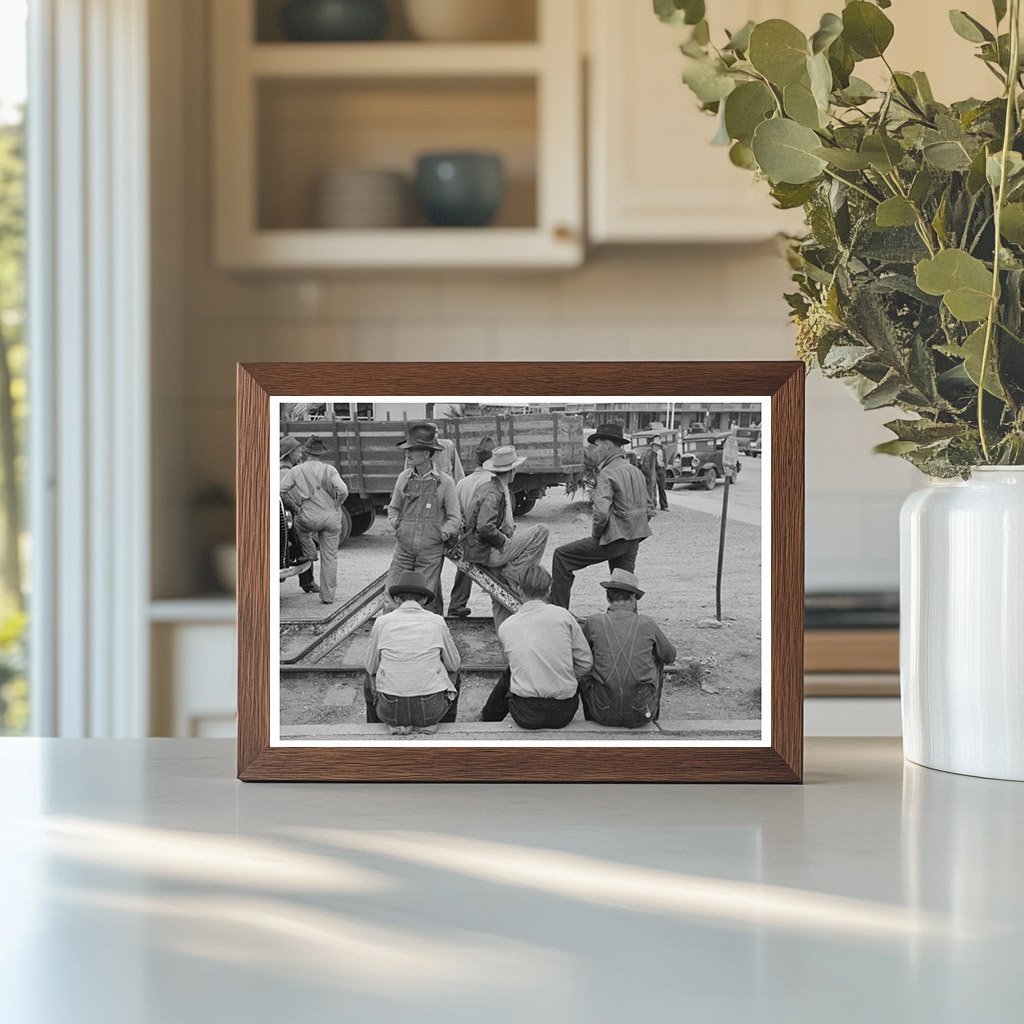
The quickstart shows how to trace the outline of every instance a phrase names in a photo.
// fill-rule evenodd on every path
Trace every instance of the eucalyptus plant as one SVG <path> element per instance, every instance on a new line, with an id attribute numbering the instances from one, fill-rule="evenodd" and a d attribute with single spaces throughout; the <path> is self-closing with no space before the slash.
<path id="1" fill-rule="evenodd" d="M 993 0 L 992 24 L 986 25 L 960 10 L 948 12 L 952 29 L 968 43 L 998 83 L 997 96 L 937 102 L 924 72 L 894 70 L 885 56 L 895 30 L 885 12 L 891 0 L 851 0 L 839 14 L 825 13 L 811 36 L 783 19 L 749 22 L 714 45 L 703 0 L 654 0 L 655 13 L 665 22 L 690 26 L 683 79 L 707 112 L 718 118 L 717 142 L 729 146 L 730 161 L 767 180 L 779 208 L 803 207 L 808 232 L 785 243 L 797 291 L 786 296 L 797 331 L 797 350 L 807 365 L 850 385 L 866 409 L 895 407 L 911 415 L 886 424 L 896 437 L 877 450 L 902 457 L 933 477 L 967 476 L 979 464 L 1024 465 L 1024 142 L 1020 114 L 1020 0 Z M 883 64 L 888 88 L 875 89 L 855 73 L 866 60 Z"/>

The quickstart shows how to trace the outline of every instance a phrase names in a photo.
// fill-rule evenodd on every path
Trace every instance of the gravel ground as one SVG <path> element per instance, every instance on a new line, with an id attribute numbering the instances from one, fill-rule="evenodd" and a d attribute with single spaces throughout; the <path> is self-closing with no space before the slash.
<path id="1" fill-rule="evenodd" d="M 652 522 L 653 536 L 641 543 L 636 570 L 646 594 L 639 607 L 658 622 L 679 652 L 679 669 L 665 691 L 663 718 L 746 719 L 759 717 L 761 702 L 761 528 L 756 524 L 760 505 L 761 460 L 745 460 L 738 484 L 732 487 L 723 579 L 723 628 L 703 628 L 699 623 L 714 618 L 716 574 L 722 491 L 669 491 L 670 511 L 659 513 Z M 338 720 L 358 713 L 358 695 L 351 683 L 309 677 L 282 685 L 282 722 Z M 362 537 L 351 538 L 340 551 L 338 601 L 343 602 L 388 568 L 393 547 L 392 531 L 382 516 Z M 589 533 L 590 506 L 550 490 L 530 514 L 516 521 L 523 526 L 539 522 L 547 526 L 551 537 L 541 564 L 549 569 L 553 548 Z M 313 595 L 304 595 L 293 577 L 280 586 L 283 653 L 318 630 L 318 623 L 340 605 L 325 606 Z M 572 595 L 571 611 L 580 616 L 605 608 L 605 593 L 598 583 L 608 577 L 606 564 L 578 572 Z M 464 657 L 475 662 L 501 659 L 493 634 L 449 620 Z M 470 606 L 473 616 L 490 616 L 490 600 L 475 587 Z M 357 636 L 342 657 L 345 664 L 359 665 L 366 638 Z M 442 578 L 447 603 L 455 571 L 447 562 Z M 465 699 L 466 714 L 486 697 L 484 680 L 477 685 L 483 696 Z M 705 692 L 699 685 L 700 680 L 718 693 Z"/>

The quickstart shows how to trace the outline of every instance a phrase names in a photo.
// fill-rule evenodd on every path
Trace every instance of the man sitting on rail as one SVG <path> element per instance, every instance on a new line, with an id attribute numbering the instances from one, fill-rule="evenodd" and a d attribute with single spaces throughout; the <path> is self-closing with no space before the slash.
<path id="1" fill-rule="evenodd" d="M 445 542 L 459 534 L 462 523 L 454 481 L 450 475 L 438 471 L 431 461 L 432 455 L 442 449 L 429 425 L 410 426 L 406 440 L 399 445 L 406 450 L 411 467 L 399 475 L 387 512 L 388 518 L 396 534 L 396 546 L 389 572 L 388 585 L 394 584 L 403 572 L 415 570 L 424 574 L 433 596 L 427 608 L 440 616 L 443 610 L 441 579 Z"/>
<path id="2" fill-rule="evenodd" d="M 320 553 L 320 575 L 319 586 L 320 600 L 327 605 L 334 602 L 337 579 L 337 559 L 343 520 L 342 507 L 349 492 L 336 467 L 322 460 L 328 450 L 321 438 L 315 435 L 310 437 L 302 448 L 306 459 L 282 475 L 280 486 L 281 497 L 286 506 L 294 510 L 294 522 L 304 547 L 304 554 L 315 558 L 314 537 Z"/>
<path id="3" fill-rule="evenodd" d="M 425 607 L 435 596 L 422 572 L 404 571 L 388 589 L 389 594 L 398 604 L 397 609 L 379 617 L 372 628 L 365 663 L 366 674 L 364 688 L 367 722 L 387 724 L 394 733 L 433 729 L 439 722 L 455 722 L 457 712 L 460 656 L 444 619 Z"/>
<path id="4" fill-rule="evenodd" d="M 456 492 L 464 522 L 474 496 L 481 486 L 493 479 L 490 471 L 484 468 L 486 462 L 491 458 L 493 443 L 491 437 L 483 437 L 473 452 L 478 466 L 472 473 L 456 483 Z M 448 614 L 459 618 L 471 615 L 468 605 L 472 589 L 472 577 L 458 569 L 451 593 Z"/>
<path id="5" fill-rule="evenodd" d="M 482 721 L 502 721 L 510 712 L 514 721 L 524 729 L 563 728 L 571 722 L 579 705 L 578 680 L 589 674 L 593 666 L 591 650 L 576 619 L 565 609 L 546 603 L 551 587 L 551 576 L 541 566 L 531 565 L 523 574 L 521 585 L 525 599 L 521 609 L 503 622 L 498 629 L 498 635 L 509 662 L 509 668 L 502 673 L 481 714 Z"/>
<path id="6" fill-rule="evenodd" d="M 594 667 L 590 676 L 579 683 L 585 718 L 610 727 L 636 728 L 658 720 L 664 667 L 676 661 L 676 650 L 652 618 L 638 613 L 637 602 L 646 593 L 639 588 L 636 576 L 627 570 L 615 568 L 609 581 L 599 583 L 607 590 L 608 611 L 590 616 L 581 626 L 593 652 Z"/>
<path id="7" fill-rule="evenodd" d="M 528 460 L 518 456 L 513 445 L 496 448 L 483 467 L 492 477 L 478 489 L 466 511 L 465 520 L 465 558 L 470 562 L 501 570 L 502 575 L 514 584 L 518 584 L 529 567 L 538 563 L 547 544 L 549 530 L 543 525 L 516 527 L 513 518 L 513 502 L 510 492 L 516 469 Z M 513 613 L 492 597 L 493 616 L 496 629 Z"/>

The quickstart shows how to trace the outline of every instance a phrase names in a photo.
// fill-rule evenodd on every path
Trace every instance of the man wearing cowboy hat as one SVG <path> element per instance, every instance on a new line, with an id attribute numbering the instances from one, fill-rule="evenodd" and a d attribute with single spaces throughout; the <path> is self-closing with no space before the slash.
<path id="1" fill-rule="evenodd" d="M 334 603 L 337 580 L 337 557 L 343 523 L 342 506 L 349 492 L 336 467 L 321 460 L 328 450 L 320 437 L 313 435 L 303 446 L 305 461 L 293 467 L 281 479 L 281 496 L 286 505 L 295 511 L 295 523 L 298 529 L 315 538 L 320 552 L 320 576 L 319 589 L 321 601 L 326 604 Z"/>
<path id="2" fill-rule="evenodd" d="M 606 560 L 610 569 L 621 568 L 634 571 L 639 543 L 651 534 L 649 519 L 653 513 L 644 474 L 624 458 L 622 450 L 627 441 L 619 424 L 603 424 L 587 439 L 594 446 L 598 469 L 593 501 L 593 524 L 591 536 L 559 547 L 554 552 L 552 564 L 553 585 L 551 599 L 554 604 L 568 609 L 575 571 Z"/>
<path id="3" fill-rule="evenodd" d="M 482 437 L 474 451 L 477 467 L 473 472 L 456 483 L 456 492 L 464 522 L 474 496 L 480 487 L 492 479 L 490 471 L 484 468 L 484 464 L 491 458 L 493 443 L 491 437 Z M 472 590 L 472 577 L 458 569 L 451 593 L 448 614 L 457 617 L 467 617 L 470 613 L 468 605 Z"/>
<path id="4" fill-rule="evenodd" d="M 388 518 L 396 534 L 396 546 L 389 572 L 388 583 L 393 584 L 404 571 L 418 571 L 424 575 L 432 593 L 429 610 L 440 615 L 443 609 L 441 578 L 445 543 L 459 534 L 462 523 L 454 481 L 449 474 L 440 472 L 432 463 L 432 456 L 443 449 L 431 432 L 414 424 L 405 441 L 398 446 L 407 451 L 410 467 L 399 475 L 387 510 Z"/>
<path id="5" fill-rule="evenodd" d="M 482 467 L 490 472 L 490 479 L 479 488 L 466 514 L 466 560 L 501 570 L 505 578 L 517 585 L 527 568 L 539 562 L 548 543 L 548 527 L 539 524 L 532 526 L 516 526 L 512 516 L 513 501 L 509 488 L 515 477 L 515 472 L 526 460 L 525 456 L 518 456 L 512 443 L 497 448 Z M 504 605 L 491 598 L 496 630 L 511 613 Z"/>
<path id="6" fill-rule="evenodd" d="M 592 615 L 582 623 L 583 632 L 592 649 L 594 665 L 590 676 L 579 682 L 585 718 L 611 727 L 636 728 L 658 719 L 664 666 L 675 662 L 677 651 L 651 617 L 637 613 L 637 602 L 644 595 L 634 574 L 616 567 L 609 580 L 599 583 L 607 592 L 608 608 L 606 612 Z"/>
<path id="7" fill-rule="evenodd" d="M 441 446 L 432 457 L 432 464 L 441 473 L 446 473 L 451 476 L 457 485 L 466 475 L 455 443 L 450 438 L 437 438 L 437 427 L 435 423 L 425 421 L 410 424 L 407 429 L 407 436 L 424 440 L 428 440 Z M 411 464 L 407 458 L 406 469 L 411 468 Z M 402 447 L 403 442 L 398 442 L 396 447 Z"/>
<path id="8" fill-rule="evenodd" d="M 457 714 L 460 656 L 444 618 L 427 610 L 426 606 L 435 596 L 423 573 L 403 570 L 388 588 L 389 596 L 398 603 L 396 609 L 377 618 L 371 631 L 364 667 L 366 671 L 364 686 L 367 722 L 383 722 L 394 731 L 405 732 L 415 729 L 430 730 L 440 722 L 454 722 Z"/>
<path id="9" fill-rule="evenodd" d="M 516 528 L 513 517 L 513 501 L 509 490 L 517 469 L 528 459 L 518 456 L 513 445 L 495 448 L 491 457 L 482 464 L 492 478 L 483 484 L 475 494 L 466 513 L 465 526 L 465 556 L 467 561 L 502 570 L 502 575 L 517 585 L 528 567 L 539 562 L 548 541 L 548 529 L 541 525 Z M 493 615 L 496 629 L 511 613 L 502 604 L 492 598 Z"/>
<path id="10" fill-rule="evenodd" d="M 302 590 L 307 593 L 319 593 L 319 588 L 314 580 L 312 564 L 317 558 L 315 545 L 310 534 L 297 526 L 293 521 L 295 533 L 304 558 L 309 564 L 309 568 L 298 575 L 298 581 Z M 282 484 L 288 471 L 302 460 L 301 445 L 293 436 L 286 436 L 280 439 L 279 451 L 280 479 Z"/>

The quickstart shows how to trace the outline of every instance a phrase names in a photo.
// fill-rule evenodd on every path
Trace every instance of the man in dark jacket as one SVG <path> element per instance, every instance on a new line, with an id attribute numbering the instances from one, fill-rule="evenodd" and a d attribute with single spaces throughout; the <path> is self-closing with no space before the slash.
<path id="1" fill-rule="evenodd" d="M 490 458 L 483 463 L 483 468 L 491 473 L 491 479 L 480 486 L 472 496 L 465 515 L 464 551 L 467 561 L 500 570 L 506 579 L 518 586 L 528 566 L 537 564 L 543 554 L 548 538 L 548 529 L 540 524 L 517 529 L 513 519 L 513 503 L 510 491 L 516 469 L 526 461 L 526 457 L 518 457 L 514 445 L 495 448 Z M 512 613 L 492 598 L 493 615 L 496 629 Z"/>
<path id="2" fill-rule="evenodd" d="M 638 613 L 637 602 L 644 595 L 634 574 L 622 569 L 614 569 L 609 580 L 600 584 L 607 592 L 609 606 L 606 612 L 590 616 L 582 625 L 583 632 L 592 649 L 594 666 L 590 676 L 579 682 L 585 717 L 611 727 L 636 728 L 658 720 L 664 666 L 676 660 L 676 650 L 652 618 Z"/>
<path id="3" fill-rule="evenodd" d="M 622 446 L 627 444 L 620 425 L 604 424 L 587 438 L 596 450 L 598 472 L 593 501 L 593 524 L 591 536 L 559 547 L 554 552 L 552 566 L 553 585 L 551 603 L 568 609 L 575 571 L 600 562 L 607 562 L 610 569 L 620 568 L 634 571 L 639 543 L 652 533 L 648 522 L 654 511 L 648 493 L 647 482 L 642 472 L 623 457 Z"/>

